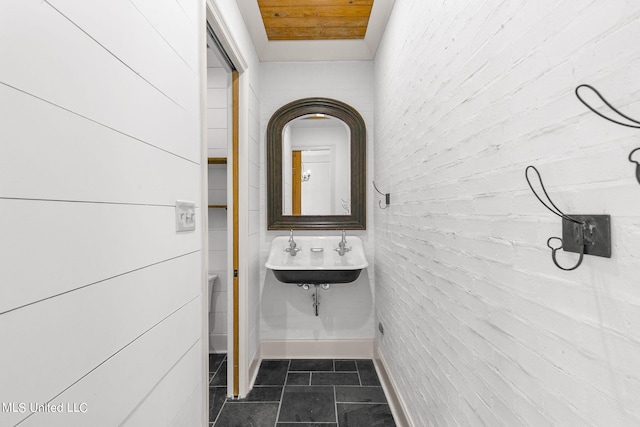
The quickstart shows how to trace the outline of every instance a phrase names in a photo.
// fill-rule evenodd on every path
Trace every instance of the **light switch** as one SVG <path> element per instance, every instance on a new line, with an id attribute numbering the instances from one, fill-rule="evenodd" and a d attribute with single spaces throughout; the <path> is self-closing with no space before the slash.
<path id="1" fill-rule="evenodd" d="M 195 231 L 195 203 L 186 201 L 176 201 L 176 208 L 175 212 L 176 216 L 176 232 Z"/>

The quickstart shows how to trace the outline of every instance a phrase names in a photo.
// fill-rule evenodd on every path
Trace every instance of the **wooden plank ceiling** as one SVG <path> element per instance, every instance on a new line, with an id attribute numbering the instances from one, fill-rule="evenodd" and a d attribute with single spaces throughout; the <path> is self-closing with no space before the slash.
<path id="1" fill-rule="evenodd" d="M 363 39 L 365 35 L 373 2 L 373 0 L 257 0 L 267 34 L 268 40 L 324 40 Z"/>

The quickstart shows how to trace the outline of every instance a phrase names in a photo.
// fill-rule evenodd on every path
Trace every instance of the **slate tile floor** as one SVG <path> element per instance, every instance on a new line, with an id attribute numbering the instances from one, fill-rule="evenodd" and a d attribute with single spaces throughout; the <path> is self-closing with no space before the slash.
<path id="1" fill-rule="evenodd" d="M 209 357 L 210 410 L 209 415 L 210 427 L 390 427 L 395 425 L 390 409 L 371 360 L 341 360 L 323 359 L 263 360 L 253 389 L 245 399 L 234 400 L 226 398 L 226 355 L 213 355 Z"/>

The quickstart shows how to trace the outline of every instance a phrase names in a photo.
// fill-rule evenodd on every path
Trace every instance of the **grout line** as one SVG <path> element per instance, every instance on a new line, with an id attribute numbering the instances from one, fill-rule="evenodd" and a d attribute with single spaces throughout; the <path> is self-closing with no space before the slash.
<path id="1" fill-rule="evenodd" d="M 287 367 L 287 372 L 285 376 L 285 380 L 282 389 L 280 400 L 278 405 L 278 409 L 276 415 L 275 424 L 274 422 L 274 427 L 277 427 L 278 422 L 282 405 L 282 403 L 284 398 L 284 394 L 288 378 L 290 363 L 291 365 L 291 361 L 289 358 L 289 363 Z"/>
<path id="2" fill-rule="evenodd" d="M 215 427 L 215 425 L 226 404 L 229 400 L 229 398 L 225 397 L 223 404 L 220 409 L 214 420 L 210 425 L 210 427 Z M 218 368 L 219 369 L 220 369 L 222 365 L 227 359 L 228 353 L 225 353 L 225 355 Z M 225 395 L 226 395 L 226 391 L 228 387 L 227 385 L 223 386 L 220 387 L 224 387 L 225 391 Z M 215 373 L 214 376 L 215 378 Z M 211 409 L 210 407 L 209 410 Z"/>
<path id="3" fill-rule="evenodd" d="M 336 423 L 337 427 L 341 427 L 339 425 L 338 413 L 337 404 L 338 404 L 337 399 L 337 394 L 336 387 L 334 384 L 333 388 L 334 406 Z"/>
<path id="4" fill-rule="evenodd" d="M 221 372 L 222 367 L 225 363 L 225 362 L 229 363 L 227 361 L 227 357 L 226 353 L 224 357 L 222 360 L 219 365 L 214 374 L 214 376 L 219 375 L 217 374 Z"/>
<path id="5" fill-rule="evenodd" d="M 337 397 L 337 387 L 346 387 L 367 388 L 376 388 L 384 390 L 380 385 L 362 385 L 359 368 L 355 371 L 290 371 L 291 359 L 285 359 L 288 363 L 285 379 L 283 384 L 277 412 L 274 427 L 277 427 L 282 407 L 283 401 L 288 379 L 290 373 L 309 373 L 309 386 L 311 386 L 312 377 L 313 373 L 328 373 L 332 372 L 339 373 L 350 373 L 357 372 L 360 385 L 347 384 L 347 385 L 334 384 L 324 385 L 318 385 L 321 387 L 326 387 L 331 386 L 333 389 L 335 420 L 336 426 L 340 427 L 337 407 L 338 403 L 342 404 L 359 405 L 385 405 L 390 407 L 386 394 L 384 394 L 386 402 L 338 402 Z M 263 401 L 241 402 L 236 402 L 227 398 L 223 404 L 213 423 L 209 423 L 209 427 L 214 427 L 227 403 L 231 404 L 242 403 L 277 403 L 274 401 Z M 297 422 L 293 421 L 287 423 L 306 425 L 306 422 Z M 227 359 L 228 355 L 226 355 L 217 370 L 221 368 L 223 362 Z M 264 387 L 268 386 L 273 387 L 278 385 L 261 385 Z M 333 359 L 333 366 L 335 370 L 335 359 Z"/>
<path id="6" fill-rule="evenodd" d="M 223 404 L 220 409 L 213 422 L 211 425 L 213 426 L 211 427 L 215 426 L 215 425 L 219 418 L 223 410 L 226 405 L 226 404 L 229 399 L 228 396 L 223 403 Z"/>
<path id="7" fill-rule="evenodd" d="M 290 371 L 288 372 L 297 373 L 303 373 L 307 372 L 320 373 L 335 373 L 339 374 L 346 373 L 354 373 L 358 372 L 357 370 L 349 371 L 327 371 L 329 370 L 323 371 L 311 371 L 308 370 L 304 371 Z"/>
<path id="8" fill-rule="evenodd" d="M 216 369 L 214 373 L 213 371 L 213 375 L 209 384 L 211 384 L 215 378 L 221 370 L 223 365 L 226 360 L 226 353 L 225 356 Z M 223 384 L 225 385 L 215 386 L 218 387 L 227 387 L 227 384 Z"/>

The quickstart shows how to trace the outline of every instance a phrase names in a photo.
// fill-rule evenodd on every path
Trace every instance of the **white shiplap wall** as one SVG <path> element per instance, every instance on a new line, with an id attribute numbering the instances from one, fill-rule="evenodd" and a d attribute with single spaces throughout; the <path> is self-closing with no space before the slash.
<path id="1" fill-rule="evenodd" d="M 572 93 L 579 83 L 592 83 L 615 105 L 635 118 L 640 117 L 640 46 L 640 3 L 629 1 L 537 1 L 431 2 L 397 1 L 375 61 L 376 183 L 391 193 L 391 207 L 375 214 L 376 310 L 386 332 L 379 336 L 380 351 L 416 426 L 631 426 L 640 424 L 640 263 L 640 189 L 627 153 L 640 145 L 638 131 L 610 124 L 586 109 Z M 528 188 L 523 172 L 528 164 L 537 165 L 556 204 L 570 214 L 611 214 L 613 258 L 587 257 L 577 271 L 563 272 L 554 266 L 545 239 L 562 234 L 560 220 L 541 206 Z M 560 262 L 570 266 L 578 256 L 562 254 Z"/>
<path id="2" fill-rule="evenodd" d="M 372 222 L 374 206 L 372 187 L 367 185 L 367 231 L 348 231 L 347 235 L 357 235 L 364 241 L 366 255 L 370 265 L 354 283 L 332 287 L 328 290 L 320 291 L 321 304 L 319 317 L 314 316 L 310 291 L 305 291 L 293 285 L 286 285 L 280 282 L 264 267 L 273 237 L 285 234 L 281 231 L 267 231 L 266 218 L 266 172 L 262 176 L 261 189 L 262 229 L 260 273 L 262 288 L 260 327 L 262 340 L 365 340 L 374 338 L 373 285 L 373 241 Z M 282 106 L 297 99 L 309 97 L 326 97 L 336 99 L 351 105 L 363 116 L 367 129 L 367 159 L 370 166 L 373 153 L 373 64 L 370 60 L 349 62 L 263 63 L 261 77 L 261 129 L 262 141 L 261 160 L 262 170 L 266 171 L 265 154 L 266 143 L 265 138 L 268 122 L 273 113 Z M 300 235 L 339 235 L 340 231 L 299 231 L 294 232 Z M 367 183 L 373 178 L 372 169 L 367 167 Z"/>
<path id="3" fill-rule="evenodd" d="M 4 3 L 0 15 L 0 201 L 0 334 L 2 341 L 0 383 L 0 402 L 17 404 L 15 412 L 0 411 L 0 425 L 80 425 L 197 425 L 200 421 L 203 382 L 201 328 L 201 232 L 175 233 L 175 200 L 194 200 L 200 216 L 200 85 L 199 37 L 201 13 L 199 1 L 151 1 L 79 2 L 67 0 L 26 0 Z M 32 412 L 29 403 L 65 403 L 65 412 Z M 86 404 L 86 413 L 67 413 L 66 404 Z M 18 404 L 27 403 L 23 412 Z"/>

